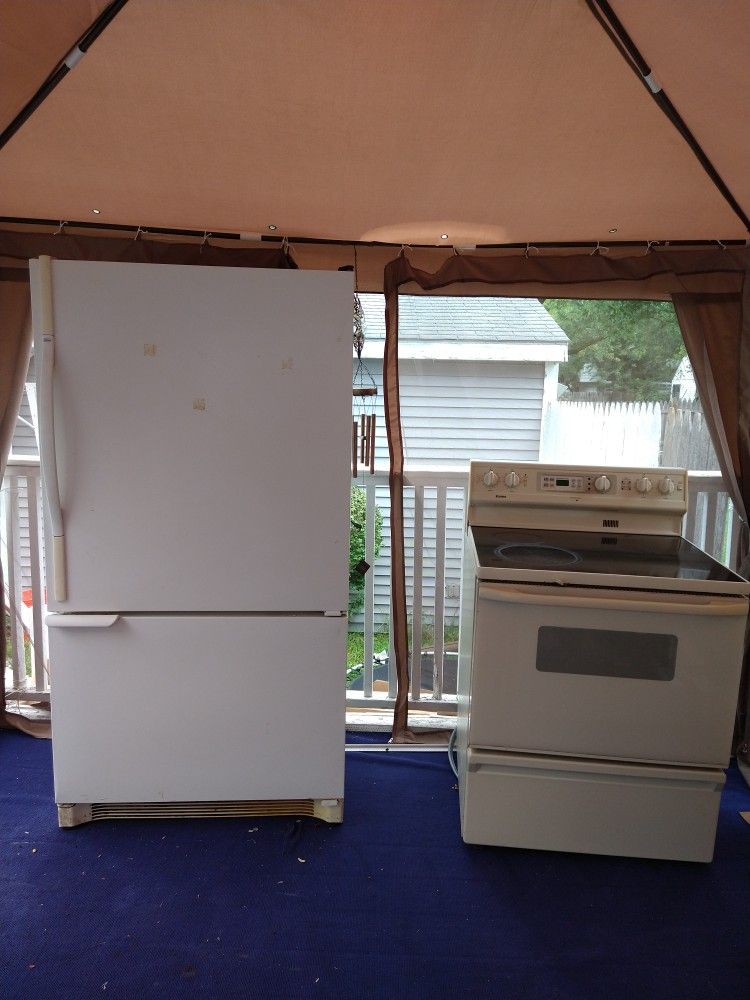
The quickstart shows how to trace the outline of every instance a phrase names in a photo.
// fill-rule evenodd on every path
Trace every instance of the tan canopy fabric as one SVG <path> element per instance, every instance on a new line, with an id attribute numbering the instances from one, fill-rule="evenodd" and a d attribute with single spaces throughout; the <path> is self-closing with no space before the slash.
<path id="1" fill-rule="evenodd" d="M 673 299 L 727 487 L 743 525 L 740 559 L 747 559 L 749 543 L 747 519 L 750 508 L 750 251 L 711 251 L 676 253 L 656 252 L 614 260 L 598 255 L 550 257 L 490 257 L 453 255 L 434 274 L 417 269 L 403 252 L 385 269 L 386 329 L 383 378 L 385 415 L 390 457 L 391 529 L 391 612 L 397 684 L 393 729 L 394 742 L 415 742 L 426 735 L 408 730 L 409 669 L 403 509 L 404 453 L 399 400 L 398 357 L 398 292 L 418 288 L 427 293 L 458 285 L 463 288 L 485 285 L 495 295 L 517 295 L 520 286 L 527 295 L 548 296 L 553 288 L 555 297 L 604 298 L 619 286 L 628 297 Z"/>
<path id="2" fill-rule="evenodd" d="M 747 238 L 746 229 L 582 0 L 412 0 L 408 3 L 277 0 L 129 0 L 76 66 L 0 152 L 0 215 L 257 233 L 334 239 L 440 244 L 443 233 L 451 245 L 563 240 L 659 240 Z M 613 0 L 613 8 L 745 212 L 750 214 L 750 21 L 746 0 Z M 0 117 L 8 121 L 105 5 L 101 0 L 5 0 L 0 7 Z"/>

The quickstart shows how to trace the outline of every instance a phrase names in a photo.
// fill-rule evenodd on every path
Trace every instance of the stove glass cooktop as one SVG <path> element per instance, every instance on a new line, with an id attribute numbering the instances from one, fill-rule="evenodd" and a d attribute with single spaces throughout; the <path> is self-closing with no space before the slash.
<path id="1" fill-rule="evenodd" d="M 741 583 L 741 578 L 682 537 L 651 535 L 602 534 L 591 532 L 555 531 L 471 526 L 480 568 L 493 568 L 565 571 L 674 579 L 689 579 Z"/>

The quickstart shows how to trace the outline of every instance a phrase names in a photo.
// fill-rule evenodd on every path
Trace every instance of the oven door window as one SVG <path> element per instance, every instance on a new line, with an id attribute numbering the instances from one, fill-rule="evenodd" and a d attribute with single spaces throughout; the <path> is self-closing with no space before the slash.
<path id="1" fill-rule="evenodd" d="M 669 634 L 647 633 L 599 629 L 542 626 L 538 631 L 536 667 L 539 672 L 561 673 L 646 680 L 669 681 L 674 678 L 678 643 L 677 636 Z"/>

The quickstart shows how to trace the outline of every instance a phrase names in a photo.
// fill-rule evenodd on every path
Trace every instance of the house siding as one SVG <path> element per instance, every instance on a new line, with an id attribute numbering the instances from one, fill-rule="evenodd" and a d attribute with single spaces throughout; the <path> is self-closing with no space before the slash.
<path id="1" fill-rule="evenodd" d="M 401 416 L 404 432 L 406 467 L 429 466 L 467 468 L 469 460 L 538 460 L 546 367 L 543 363 L 418 361 L 406 359 L 399 362 Z M 373 568 L 375 619 L 379 627 L 387 627 L 390 615 L 390 529 L 388 489 L 378 487 L 375 500 L 383 516 L 383 540 L 380 553 Z M 446 510 L 445 588 L 448 595 L 460 586 L 464 516 L 461 492 L 449 489 Z M 428 622 L 434 613 L 434 584 L 436 521 L 436 493 L 429 489 L 425 491 L 423 530 L 423 621 Z M 387 466 L 388 454 L 383 413 L 382 374 L 378 360 L 367 360 L 366 367 L 378 387 L 376 451 L 377 465 Z M 407 599 L 411 608 L 413 589 L 413 530 L 414 492 L 407 487 L 404 500 L 406 557 Z M 446 624 L 457 622 L 459 599 L 447 595 L 443 601 Z M 351 619 L 355 629 L 363 625 L 362 613 Z M 367 474 L 360 473 L 355 483 L 366 484 Z"/>

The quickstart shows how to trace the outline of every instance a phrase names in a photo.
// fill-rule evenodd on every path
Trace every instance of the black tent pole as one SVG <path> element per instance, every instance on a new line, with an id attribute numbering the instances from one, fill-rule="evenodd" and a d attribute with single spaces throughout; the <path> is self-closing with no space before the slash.
<path id="1" fill-rule="evenodd" d="M 655 79 L 652 71 L 628 33 L 610 6 L 608 0 L 586 0 L 589 9 L 646 88 L 662 111 L 686 142 L 711 180 L 748 231 L 750 233 L 750 219 L 738 202 L 669 98 Z"/>
<path id="2" fill-rule="evenodd" d="M 1 150 L 63 79 L 80 60 L 90 47 L 129 0 L 112 0 L 81 37 L 76 44 L 61 62 L 49 75 L 41 86 L 10 123 L 0 134 L 0 148 Z"/>

